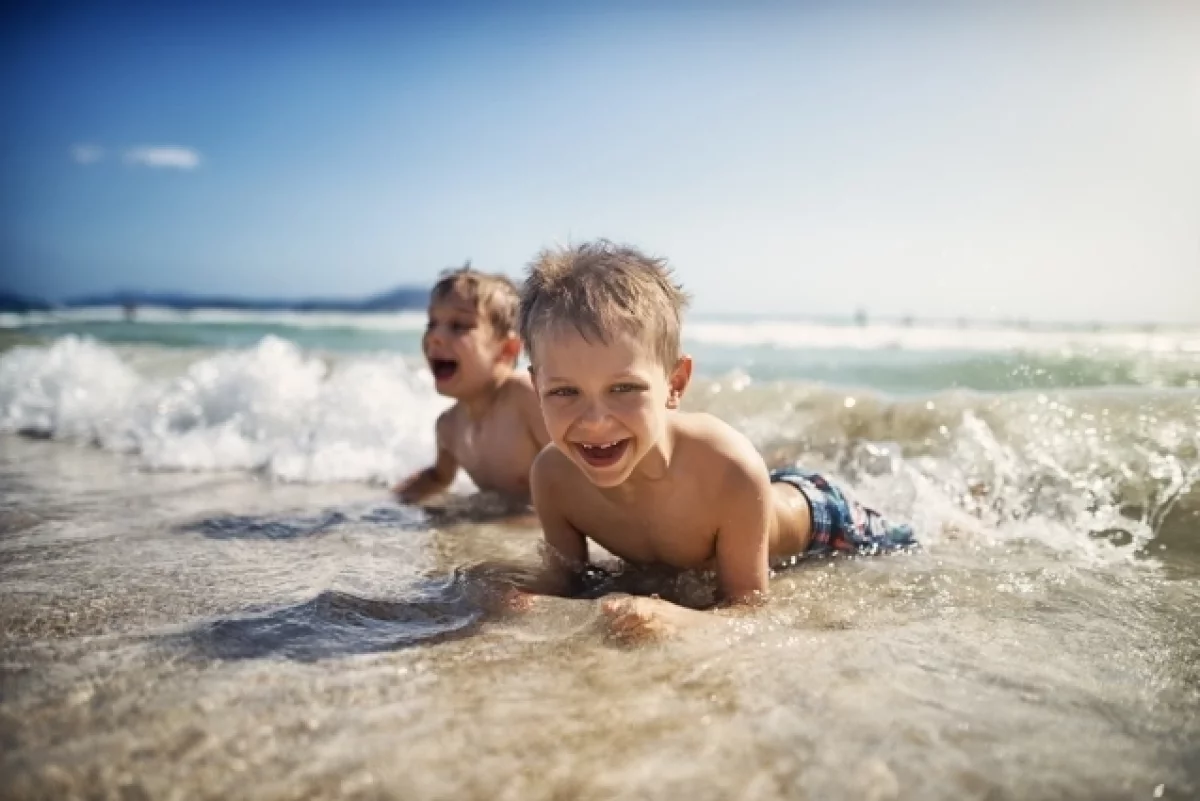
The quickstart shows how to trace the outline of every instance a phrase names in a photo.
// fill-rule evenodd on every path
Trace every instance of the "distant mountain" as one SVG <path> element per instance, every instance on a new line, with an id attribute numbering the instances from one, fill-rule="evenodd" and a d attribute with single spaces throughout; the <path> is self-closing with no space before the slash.
<path id="1" fill-rule="evenodd" d="M 363 303 L 362 310 L 367 311 L 376 311 L 410 309 L 425 309 L 428 304 L 430 288 L 426 287 L 400 287 L 390 291 L 378 294 L 368 298 Z"/>
<path id="2" fill-rule="evenodd" d="M 106 306 L 153 306 L 180 310 L 217 309 L 256 311 L 381 312 L 424 309 L 428 301 L 428 287 L 400 287 L 363 299 L 339 299 L 321 298 L 299 299 L 261 298 L 243 298 L 215 295 L 195 295 L 171 292 L 122 291 L 71 298 L 64 303 L 65 307 Z"/>
<path id="3" fill-rule="evenodd" d="M 0 312 L 13 312 L 46 311 L 51 310 L 51 304 L 39 298 L 34 298 L 0 290 Z"/>

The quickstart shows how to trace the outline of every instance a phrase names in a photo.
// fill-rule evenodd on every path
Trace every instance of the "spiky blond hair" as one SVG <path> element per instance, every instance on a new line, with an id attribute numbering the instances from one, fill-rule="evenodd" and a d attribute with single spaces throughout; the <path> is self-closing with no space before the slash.
<path id="1" fill-rule="evenodd" d="M 603 239 L 576 246 L 544 249 L 531 264 L 521 294 L 519 332 L 533 361 L 535 339 L 549 328 L 563 324 L 574 326 L 585 339 L 607 343 L 615 333 L 624 332 L 650 345 L 658 361 L 669 372 L 681 356 L 680 346 L 682 315 L 689 302 L 689 296 L 674 280 L 665 259 L 651 257 L 632 247 L 619 245 Z"/>

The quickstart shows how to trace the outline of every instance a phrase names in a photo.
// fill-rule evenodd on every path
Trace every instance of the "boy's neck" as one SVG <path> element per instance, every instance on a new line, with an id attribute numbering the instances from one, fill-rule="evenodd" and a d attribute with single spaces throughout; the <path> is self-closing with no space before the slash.
<path id="1" fill-rule="evenodd" d="M 476 421 L 485 417 L 495 401 L 497 395 L 502 387 L 514 373 L 514 368 L 505 366 L 498 366 L 493 372 L 488 382 L 478 391 L 467 397 L 461 397 L 456 400 L 463 407 L 469 420 Z"/>

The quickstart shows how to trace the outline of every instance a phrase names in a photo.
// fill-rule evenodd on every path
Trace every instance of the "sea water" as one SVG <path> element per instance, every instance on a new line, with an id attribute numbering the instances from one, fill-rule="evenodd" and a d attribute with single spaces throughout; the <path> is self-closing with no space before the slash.
<path id="1" fill-rule="evenodd" d="M 749 434 L 773 466 L 796 462 L 827 472 L 887 514 L 914 521 L 923 548 L 905 556 L 815 561 L 775 577 L 770 605 L 716 637 L 628 649 L 601 636 L 594 602 L 546 599 L 523 615 L 486 619 L 455 569 L 480 559 L 536 560 L 538 532 L 532 522 L 495 520 L 470 500 L 457 512 L 422 511 L 394 503 L 385 487 L 433 458 L 432 422 L 445 405 L 419 360 L 419 315 L 270 315 L 142 310 L 133 324 L 111 309 L 2 319 L 0 360 L 0 796 L 20 798 L 425 798 L 435 799 L 780 798 L 1195 798 L 1200 780 L 1200 331 L 936 325 L 841 325 L 813 320 L 692 319 L 686 344 L 698 366 L 686 407 L 714 412 Z"/>

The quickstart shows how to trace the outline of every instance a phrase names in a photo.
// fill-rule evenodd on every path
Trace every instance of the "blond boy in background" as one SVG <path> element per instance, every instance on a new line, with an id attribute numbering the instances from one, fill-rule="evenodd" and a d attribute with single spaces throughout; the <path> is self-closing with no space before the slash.
<path id="1" fill-rule="evenodd" d="M 516 369 L 522 346 L 515 327 L 519 302 L 517 289 L 507 277 L 472 270 L 469 265 L 444 273 L 431 291 L 427 326 L 422 339 L 422 351 L 434 380 L 437 392 L 456 401 L 436 422 L 436 463 L 402 481 L 393 490 L 404 503 L 418 503 L 448 488 L 461 467 L 481 490 L 492 491 L 514 501 L 527 503 L 530 497 L 529 472 L 534 458 L 549 440 L 529 375 Z"/>

